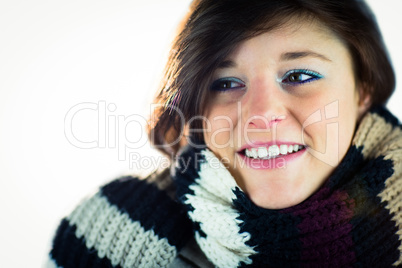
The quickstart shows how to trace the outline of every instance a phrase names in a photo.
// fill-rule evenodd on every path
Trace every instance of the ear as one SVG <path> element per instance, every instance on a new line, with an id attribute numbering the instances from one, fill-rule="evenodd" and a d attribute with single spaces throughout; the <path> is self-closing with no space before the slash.
<path id="1" fill-rule="evenodd" d="M 183 130 L 183 135 L 180 140 L 179 145 L 180 149 L 181 148 L 187 145 L 188 143 L 189 136 L 190 134 L 189 135 L 190 132 L 188 123 L 186 123 Z"/>
<path id="2" fill-rule="evenodd" d="M 358 116 L 359 120 L 368 110 L 371 106 L 372 102 L 371 95 L 368 93 L 371 92 L 371 91 L 368 85 L 364 83 L 360 83 L 357 88 L 358 98 Z"/>

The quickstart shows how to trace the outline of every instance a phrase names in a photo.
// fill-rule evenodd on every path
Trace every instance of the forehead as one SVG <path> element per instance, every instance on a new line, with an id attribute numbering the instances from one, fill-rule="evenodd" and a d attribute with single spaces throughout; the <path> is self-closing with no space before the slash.
<path id="1" fill-rule="evenodd" d="M 276 56 L 275 60 L 289 60 L 309 56 L 324 59 L 335 58 L 341 56 L 350 57 L 347 47 L 341 39 L 331 30 L 323 24 L 318 21 L 295 20 L 291 20 L 285 24 L 270 31 L 265 32 L 242 42 L 235 49 L 229 56 L 227 60 L 232 61 L 240 60 L 244 59 L 251 60 L 255 57 L 270 56 Z M 228 65 L 227 62 L 221 65 Z"/>

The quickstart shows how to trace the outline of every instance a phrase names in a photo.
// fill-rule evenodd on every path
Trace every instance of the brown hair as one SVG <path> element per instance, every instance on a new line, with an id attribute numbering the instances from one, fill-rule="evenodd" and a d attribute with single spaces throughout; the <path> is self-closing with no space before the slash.
<path id="1" fill-rule="evenodd" d="M 395 85 L 395 79 L 394 72 L 374 16 L 364 1 L 359 0 L 194 0 L 188 15 L 183 23 L 171 50 L 160 89 L 157 93 L 154 102 L 158 105 L 152 116 L 155 120 L 150 122 L 148 133 L 151 143 L 163 152 L 169 154 L 175 154 L 180 146 L 181 136 L 190 119 L 203 114 L 207 103 L 212 75 L 219 64 L 238 46 L 240 42 L 283 25 L 291 18 L 317 20 L 324 24 L 334 32 L 347 45 L 352 56 L 357 80 L 363 87 L 363 95 L 371 97 L 371 105 L 380 105 L 385 104 L 393 92 Z M 202 129 L 202 121 L 194 120 L 188 128 Z M 202 141 L 202 131 L 195 138 Z"/>

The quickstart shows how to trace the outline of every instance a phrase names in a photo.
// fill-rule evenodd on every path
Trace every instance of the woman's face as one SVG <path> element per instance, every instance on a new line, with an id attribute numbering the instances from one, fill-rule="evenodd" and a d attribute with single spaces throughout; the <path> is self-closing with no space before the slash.
<path id="1" fill-rule="evenodd" d="M 227 166 L 239 185 L 255 204 L 265 208 L 278 209 L 292 206 L 304 201 L 319 188 L 345 155 L 351 143 L 357 121 L 363 110 L 359 105 L 359 88 L 354 76 L 351 55 L 343 42 L 324 26 L 318 23 L 300 21 L 273 31 L 265 33 L 243 42 L 214 73 L 214 81 L 211 86 L 212 96 L 209 100 L 204 128 L 204 136 L 206 144 Z"/>

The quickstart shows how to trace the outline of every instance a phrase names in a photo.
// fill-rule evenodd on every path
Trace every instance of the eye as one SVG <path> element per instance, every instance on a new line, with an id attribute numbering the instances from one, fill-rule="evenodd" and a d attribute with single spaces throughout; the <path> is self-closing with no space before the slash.
<path id="1" fill-rule="evenodd" d="M 210 88 L 213 91 L 225 91 L 230 90 L 241 89 L 245 88 L 245 83 L 241 80 L 237 78 L 231 77 L 227 77 L 229 78 L 221 78 L 213 82 Z"/>
<path id="2" fill-rule="evenodd" d="M 316 80 L 323 78 L 324 77 L 320 74 L 316 72 L 309 70 L 304 69 L 302 70 L 293 70 L 289 71 L 285 74 L 281 80 L 282 83 L 290 85 L 299 85 Z"/>

